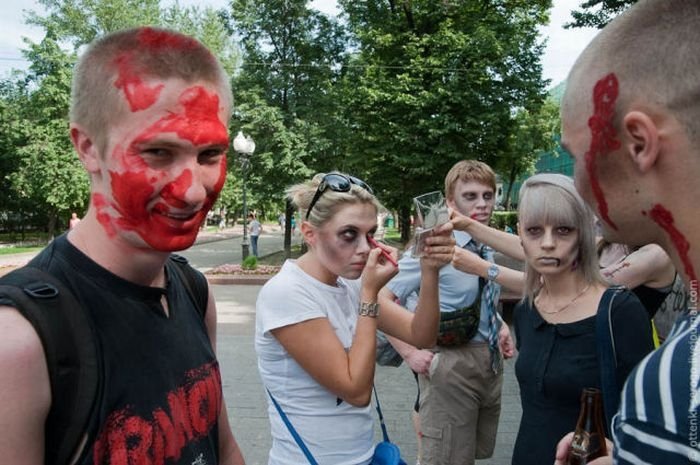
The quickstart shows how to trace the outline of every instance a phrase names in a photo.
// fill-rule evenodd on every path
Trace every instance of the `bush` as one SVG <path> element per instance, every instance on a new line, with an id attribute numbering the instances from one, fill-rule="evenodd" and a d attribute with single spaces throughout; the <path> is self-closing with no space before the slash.
<path id="1" fill-rule="evenodd" d="M 256 269 L 258 265 L 258 261 L 257 257 L 253 255 L 250 255 L 244 259 L 241 265 L 242 269 L 247 270 L 254 270 Z"/>
<path id="2" fill-rule="evenodd" d="M 506 225 L 510 228 L 512 233 L 517 233 L 517 223 L 518 219 L 516 211 L 495 211 L 492 216 L 491 222 L 491 226 L 498 229 L 503 230 L 507 230 Z"/>

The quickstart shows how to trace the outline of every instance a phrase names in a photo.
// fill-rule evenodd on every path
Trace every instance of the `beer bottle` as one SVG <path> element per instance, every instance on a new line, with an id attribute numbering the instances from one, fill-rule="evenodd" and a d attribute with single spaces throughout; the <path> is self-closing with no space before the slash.
<path id="1" fill-rule="evenodd" d="M 607 452 L 601 391 L 596 388 L 585 388 L 582 393 L 581 398 L 581 409 L 571 445 L 569 450 L 568 461 L 568 465 L 584 465 L 597 458 L 605 456 Z"/>

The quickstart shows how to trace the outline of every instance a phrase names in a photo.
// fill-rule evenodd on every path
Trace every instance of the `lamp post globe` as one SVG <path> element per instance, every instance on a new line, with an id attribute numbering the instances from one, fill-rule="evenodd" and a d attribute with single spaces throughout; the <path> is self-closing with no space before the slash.
<path id="1" fill-rule="evenodd" d="M 245 136 L 240 130 L 233 141 L 233 145 L 234 151 L 239 153 L 241 158 L 242 176 L 242 193 L 243 215 L 243 239 L 241 244 L 242 260 L 244 260 L 249 254 L 249 247 L 247 229 L 247 219 L 248 215 L 247 206 L 246 190 L 247 170 L 249 162 L 249 158 L 253 153 L 255 149 L 255 143 L 249 136 Z"/>

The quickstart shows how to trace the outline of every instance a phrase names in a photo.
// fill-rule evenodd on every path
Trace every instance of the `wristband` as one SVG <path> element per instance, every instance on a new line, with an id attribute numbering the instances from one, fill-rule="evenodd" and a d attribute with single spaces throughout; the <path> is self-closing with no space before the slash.
<path id="1" fill-rule="evenodd" d="M 365 316 L 375 318 L 378 316 L 379 310 L 379 305 L 377 302 L 371 303 L 365 302 L 361 302 L 359 312 L 359 316 Z"/>

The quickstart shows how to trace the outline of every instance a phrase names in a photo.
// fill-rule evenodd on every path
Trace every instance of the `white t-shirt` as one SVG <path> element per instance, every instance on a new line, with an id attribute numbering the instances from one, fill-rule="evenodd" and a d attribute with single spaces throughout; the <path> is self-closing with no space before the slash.
<path id="1" fill-rule="evenodd" d="M 362 408 L 355 407 L 342 400 L 315 381 L 286 351 L 272 334 L 270 330 L 317 318 L 327 318 L 344 347 L 349 351 L 355 332 L 358 315 L 360 282 L 338 278 L 337 287 L 322 283 L 301 270 L 293 260 L 287 260 L 277 275 L 264 286 L 257 298 L 255 346 L 258 358 L 258 367 L 263 384 L 272 394 L 314 457 L 320 465 L 364 465 L 370 462 L 373 452 L 373 418 L 370 406 Z M 281 419 L 275 407 L 268 397 L 268 411 L 273 441 L 268 465 L 300 465 L 308 462 Z"/>
<path id="2" fill-rule="evenodd" d="M 257 219 L 253 219 L 250 223 L 249 228 L 250 226 L 250 235 L 253 236 L 258 236 L 261 234 L 261 230 L 262 230 L 261 224 Z"/>

